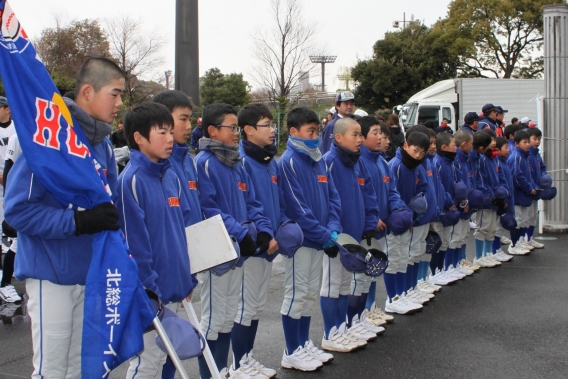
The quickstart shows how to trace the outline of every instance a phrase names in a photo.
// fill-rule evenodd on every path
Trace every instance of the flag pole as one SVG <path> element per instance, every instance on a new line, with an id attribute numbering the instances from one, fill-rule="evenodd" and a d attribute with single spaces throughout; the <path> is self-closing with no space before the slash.
<path id="1" fill-rule="evenodd" d="M 206 341 L 205 343 L 205 347 L 203 351 L 203 354 L 213 379 L 222 379 L 218 369 L 208 345 Z M 203 335 L 199 321 L 193 307 L 191 303 L 184 299 L 183 304 L 189 320 L 198 331 L 199 333 Z M 205 341 L 207 340 L 204 338 Z"/>
<path id="2" fill-rule="evenodd" d="M 157 315 L 153 320 L 153 325 L 158 335 L 161 339 L 168 354 L 177 370 L 182 378 L 183 379 L 190 379 L 184 367 L 183 366 L 181 361 L 161 323 Z"/>

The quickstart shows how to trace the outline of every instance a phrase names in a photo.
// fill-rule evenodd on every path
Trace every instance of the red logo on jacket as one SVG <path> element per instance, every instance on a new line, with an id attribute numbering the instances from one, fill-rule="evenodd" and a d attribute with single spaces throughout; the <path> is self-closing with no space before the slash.
<path id="1" fill-rule="evenodd" d="M 328 183 L 328 179 L 327 176 L 323 175 L 318 175 L 317 178 L 318 178 L 318 182 L 321 183 Z"/>
<path id="2" fill-rule="evenodd" d="M 196 181 L 188 181 L 188 186 L 190 190 L 197 190 L 197 185 Z"/>
<path id="3" fill-rule="evenodd" d="M 178 207 L 180 206 L 180 202 L 179 198 L 175 197 L 171 197 L 167 199 L 170 207 Z"/>
<path id="4" fill-rule="evenodd" d="M 358 178 L 358 184 L 363 186 L 364 184 L 365 186 L 365 179 L 363 178 Z"/>
<path id="5" fill-rule="evenodd" d="M 390 177 L 388 176 L 383 176 L 383 181 L 386 183 L 390 183 Z"/>
<path id="6" fill-rule="evenodd" d="M 277 176 L 273 175 L 272 176 L 272 183 L 277 184 L 278 184 L 278 180 Z"/>
<path id="7" fill-rule="evenodd" d="M 241 191 L 246 192 L 247 190 L 247 184 L 242 182 L 238 182 L 238 186 Z"/>

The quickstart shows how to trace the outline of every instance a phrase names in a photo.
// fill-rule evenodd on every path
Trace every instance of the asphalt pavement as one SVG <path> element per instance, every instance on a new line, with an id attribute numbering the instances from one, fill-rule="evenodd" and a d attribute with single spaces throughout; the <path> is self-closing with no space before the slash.
<path id="1" fill-rule="evenodd" d="M 255 349 L 255 358 L 265 365 L 277 369 L 279 378 L 479 378 L 568 378 L 568 249 L 568 234 L 538 236 L 555 239 L 539 240 L 547 245 L 544 249 L 534 250 L 529 256 L 516 256 L 513 260 L 498 267 L 482 269 L 477 273 L 443 289 L 420 313 L 407 316 L 396 316 L 383 335 L 363 349 L 347 354 L 335 353 L 335 360 L 315 373 L 304 373 L 283 369 L 280 365 L 284 342 L 279 310 L 283 296 L 284 273 L 279 259 L 275 260 L 267 306 L 261 319 Z M 13 317 L 1 316 L 0 335 L 0 379 L 29 378 L 32 371 L 32 348 L 29 319 L 24 302 L 13 309 Z M 315 306 L 310 336 L 318 346 L 321 342 L 323 326 L 319 307 Z M 183 362 L 191 378 L 199 378 L 196 359 Z M 377 303 L 383 308 L 386 296 L 381 280 L 377 290 Z M 127 366 L 124 364 L 111 373 L 111 378 L 124 378 Z M 194 307 L 199 315 L 199 292 L 195 291 L 193 301 Z M 468 258 L 473 257 L 473 240 L 468 245 Z M 25 290 L 23 283 L 15 282 L 19 293 Z M 185 311 L 179 308 L 178 313 L 185 317 Z"/>

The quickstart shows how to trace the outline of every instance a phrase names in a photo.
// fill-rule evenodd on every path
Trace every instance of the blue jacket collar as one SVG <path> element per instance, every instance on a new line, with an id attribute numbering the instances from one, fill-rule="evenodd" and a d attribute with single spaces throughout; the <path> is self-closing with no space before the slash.
<path id="1" fill-rule="evenodd" d="M 459 161 L 464 162 L 468 162 L 470 157 L 469 155 L 464 153 L 461 149 L 457 149 L 457 156 L 456 156 Z"/>
<path id="2" fill-rule="evenodd" d="M 539 148 L 533 147 L 531 146 L 529 151 L 530 151 L 531 156 L 532 155 L 536 155 L 535 156 L 539 154 Z"/>
<path id="3" fill-rule="evenodd" d="M 361 145 L 360 150 L 361 148 L 361 155 L 369 158 L 374 161 L 375 161 L 381 156 L 381 152 L 377 151 L 377 152 L 372 151 L 364 146 L 365 145 Z"/>
<path id="4" fill-rule="evenodd" d="M 472 129 L 469 125 L 464 123 L 461 127 L 461 129 L 466 131 L 473 135 L 475 132 L 476 131 Z"/>
<path id="5" fill-rule="evenodd" d="M 515 147 L 516 151 L 520 154 L 521 154 L 526 158 L 528 158 L 530 154 L 530 149 L 529 151 L 525 151 L 518 147 Z"/>
<path id="6" fill-rule="evenodd" d="M 172 166 L 169 160 L 162 160 L 157 163 L 152 162 L 146 155 L 137 150 L 131 150 L 131 162 L 141 167 L 142 170 L 149 174 L 157 177 L 161 177 L 166 170 Z"/>

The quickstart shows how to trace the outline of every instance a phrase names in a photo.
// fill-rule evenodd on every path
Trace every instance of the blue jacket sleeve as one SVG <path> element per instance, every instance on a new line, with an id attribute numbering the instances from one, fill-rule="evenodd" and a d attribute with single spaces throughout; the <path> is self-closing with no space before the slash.
<path id="1" fill-rule="evenodd" d="M 295 173 L 291 168 L 289 162 L 284 160 L 279 162 L 281 167 L 280 172 L 279 185 L 282 189 L 284 200 L 286 204 L 286 208 L 287 216 L 298 223 L 304 233 L 304 237 L 320 244 L 323 246 L 331 237 L 331 231 L 325 226 L 320 224 L 305 200 L 302 188 Z M 328 186 L 330 181 L 328 178 Z M 337 192 L 334 193 L 338 197 Z"/>
<path id="2" fill-rule="evenodd" d="M 153 291 L 160 297 L 163 297 L 157 285 L 158 276 L 157 272 L 153 270 L 153 257 L 152 246 L 145 221 L 145 212 L 136 200 L 133 191 L 140 193 L 139 188 L 133 188 L 131 179 L 122 177 L 119 187 L 119 194 L 117 203 L 117 207 L 119 214 L 119 222 L 124 233 L 129 249 L 131 255 L 136 261 L 138 268 L 138 276 L 144 287 Z"/>
<path id="3" fill-rule="evenodd" d="M 363 194 L 364 198 L 365 210 L 365 231 L 372 230 L 376 230 L 378 222 L 379 214 L 378 205 L 375 190 L 372 183 L 372 179 L 369 172 L 365 167 L 364 164 L 360 164 L 361 169 L 364 176 L 365 182 Z"/>
<path id="4" fill-rule="evenodd" d="M 525 175 L 525 172 L 528 172 L 528 168 L 526 160 L 524 162 L 520 155 L 515 155 L 510 162 L 510 167 L 513 175 L 514 181 L 513 179 L 514 186 L 524 193 L 525 195 L 530 196 L 531 191 L 537 187 L 534 186 L 530 176 Z"/>
<path id="5" fill-rule="evenodd" d="M 279 184 L 278 187 L 278 192 L 280 208 L 280 223 L 281 225 L 286 222 L 290 220 L 288 216 L 287 215 L 286 206 L 286 202 L 284 198 L 284 193 L 281 186 Z M 277 170 L 278 184 L 282 180 L 281 169 L 279 165 L 277 165 Z M 277 234 L 277 230 L 273 232 Z"/>
<path id="6" fill-rule="evenodd" d="M 494 196 L 494 192 L 489 183 L 491 183 L 491 179 L 490 179 L 488 170 L 490 169 L 487 164 L 487 158 L 483 157 L 480 159 L 479 166 L 479 171 L 482 183 L 482 189 L 480 189 L 483 193 L 484 195 L 488 195 L 492 197 Z"/>
<path id="7" fill-rule="evenodd" d="M 74 235 L 76 229 L 73 210 L 61 207 L 35 177 L 32 173 L 23 155 L 17 159 L 10 173 L 10 186 L 7 187 L 5 195 L 5 217 L 8 223 L 19 232 L 47 239 L 65 239 Z M 47 197 L 51 198 L 51 202 L 46 201 Z"/>
<path id="8" fill-rule="evenodd" d="M 206 171 L 205 169 L 206 161 L 204 165 L 199 164 L 197 168 L 199 181 L 198 183 L 199 189 L 199 197 L 202 211 L 207 219 L 216 215 L 220 215 L 227 230 L 228 234 L 236 238 L 238 242 L 241 242 L 248 232 L 247 229 L 238 222 L 229 214 L 222 212 L 218 204 L 218 199 L 216 186 L 215 182 L 220 180 L 216 175 L 215 170 L 210 169 Z"/>
<path id="9" fill-rule="evenodd" d="M 247 206 L 247 214 L 248 220 L 253 221 L 257 229 L 258 233 L 263 232 L 268 233 L 272 237 L 274 237 L 276 232 L 272 230 L 271 222 L 268 218 L 263 215 L 264 210 L 262 204 L 256 199 L 254 187 L 251 179 L 247 172 L 243 168 L 242 170 L 243 175 L 247 184 L 246 198 Z"/>

